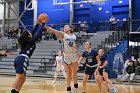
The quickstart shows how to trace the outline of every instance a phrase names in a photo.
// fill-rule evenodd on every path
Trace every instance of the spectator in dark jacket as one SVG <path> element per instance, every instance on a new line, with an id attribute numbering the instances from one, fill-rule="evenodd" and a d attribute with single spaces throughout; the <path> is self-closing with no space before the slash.
<path id="1" fill-rule="evenodd" d="M 134 78 L 135 74 L 135 65 L 134 61 L 133 61 L 129 59 L 129 60 L 125 62 L 126 72 L 125 76 L 120 80 L 120 82 L 124 81 L 128 78 L 129 78 L 128 83 L 131 84 Z"/>

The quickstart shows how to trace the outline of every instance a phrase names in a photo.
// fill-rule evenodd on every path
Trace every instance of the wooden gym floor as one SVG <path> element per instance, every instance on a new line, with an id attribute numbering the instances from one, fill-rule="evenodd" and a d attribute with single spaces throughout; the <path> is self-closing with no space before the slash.
<path id="1" fill-rule="evenodd" d="M 51 83 L 53 79 L 42 78 L 40 77 L 27 77 L 26 83 L 24 85 L 20 93 L 66 93 L 65 90 L 66 89 L 65 85 L 65 81 L 60 79 L 58 79 L 55 85 Z M 138 83 L 132 85 L 128 85 L 126 81 L 125 83 L 121 84 L 114 84 L 114 86 L 118 89 L 117 92 L 118 93 L 140 93 L 140 84 Z M 0 75 L 0 93 L 10 93 L 11 87 L 11 85 L 15 78 L 14 76 L 6 76 Z M 88 93 L 99 93 L 98 90 L 96 83 L 88 83 Z M 79 93 L 83 92 L 82 91 L 82 85 L 80 80 L 79 82 Z M 105 87 L 103 85 L 103 93 L 107 93 L 105 91 Z"/>

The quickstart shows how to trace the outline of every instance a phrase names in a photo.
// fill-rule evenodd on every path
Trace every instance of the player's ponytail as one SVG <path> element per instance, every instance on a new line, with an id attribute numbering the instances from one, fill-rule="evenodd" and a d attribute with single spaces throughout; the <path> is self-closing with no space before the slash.
<path id="1" fill-rule="evenodd" d="M 73 33 L 73 26 L 69 25 L 70 29 L 70 33 Z"/>
<path id="2" fill-rule="evenodd" d="M 19 38 L 18 41 L 21 47 L 22 50 L 26 45 L 28 39 L 29 39 L 28 35 L 29 37 L 29 33 L 26 29 Z"/>

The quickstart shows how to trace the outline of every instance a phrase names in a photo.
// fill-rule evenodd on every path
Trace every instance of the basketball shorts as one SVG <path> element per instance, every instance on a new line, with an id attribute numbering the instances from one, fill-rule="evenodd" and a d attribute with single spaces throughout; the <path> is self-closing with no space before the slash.
<path id="1" fill-rule="evenodd" d="M 101 68 L 99 69 L 99 73 L 102 77 L 103 75 L 104 70 L 106 73 L 107 71 L 107 69 L 105 68 Z"/>
<path id="2" fill-rule="evenodd" d="M 27 69 L 29 65 L 29 60 L 28 56 L 24 54 L 21 54 L 19 55 L 15 58 L 14 65 L 16 72 L 17 73 L 19 74 L 26 73 Z"/>
<path id="3" fill-rule="evenodd" d="M 65 66 L 57 66 L 56 69 L 56 71 L 61 71 L 65 70 L 64 67 Z"/>
<path id="4" fill-rule="evenodd" d="M 94 73 L 96 69 L 96 67 L 90 67 L 86 66 L 85 69 L 85 74 L 90 75 L 94 74 Z"/>
<path id="5" fill-rule="evenodd" d="M 72 53 L 74 54 L 64 54 L 64 61 L 66 64 L 70 64 L 78 61 L 78 58 L 76 53 Z"/>

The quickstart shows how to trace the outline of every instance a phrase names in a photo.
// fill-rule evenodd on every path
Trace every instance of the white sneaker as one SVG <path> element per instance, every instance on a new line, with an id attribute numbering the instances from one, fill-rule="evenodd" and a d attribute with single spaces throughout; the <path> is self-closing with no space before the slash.
<path id="1" fill-rule="evenodd" d="M 111 90 L 112 90 L 112 93 L 116 93 L 117 90 L 118 89 L 113 87 Z"/>
<path id="2" fill-rule="evenodd" d="M 56 82 L 56 80 L 53 80 L 52 84 L 55 84 Z"/>
<path id="3" fill-rule="evenodd" d="M 71 93 L 71 91 L 67 91 L 66 93 Z"/>
<path id="4" fill-rule="evenodd" d="M 78 89 L 73 86 L 72 89 L 72 93 L 78 93 Z"/>

